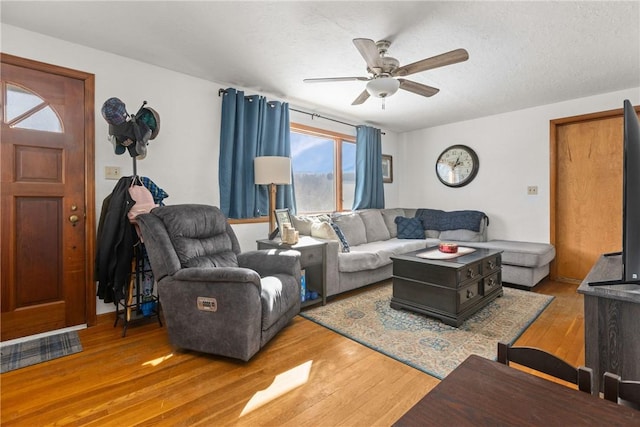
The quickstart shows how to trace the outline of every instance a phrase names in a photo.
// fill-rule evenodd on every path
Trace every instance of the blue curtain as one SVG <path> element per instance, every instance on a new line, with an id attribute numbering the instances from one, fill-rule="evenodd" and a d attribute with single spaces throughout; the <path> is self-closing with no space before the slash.
<path id="1" fill-rule="evenodd" d="M 353 209 L 384 208 L 384 192 L 382 170 L 381 130 L 366 126 L 357 126 L 356 147 L 356 179 L 354 203 Z"/>
<path id="2" fill-rule="evenodd" d="M 269 101 L 259 95 L 245 96 L 243 92 L 229 87 L 223 95 L 220 140 L 219 173 L 220 208 L 228 218 L 249 218 L 268 215 L 268 190 L 266 186 L 255 185 L 253 159 L 259 156 L 281 156 L 290 157 L 290 141 L 289 108 L 288 103 Z M 288 208 L 295 214 L 294 188 L 292 179 L 292 185 L 278 185 L 276 208 Z"/>

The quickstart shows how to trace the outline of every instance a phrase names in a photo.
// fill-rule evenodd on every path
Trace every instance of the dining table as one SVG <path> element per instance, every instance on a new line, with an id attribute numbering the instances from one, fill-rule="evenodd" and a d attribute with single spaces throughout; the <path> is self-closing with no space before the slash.
<path id="1" fill-rule="evenodd" d="M 471 355 L 395 422 L 394 426 L 570 426 L 640 426 L 640 411 L 606 400 L 602 398 L 503 364 L 475 355 Z"/>

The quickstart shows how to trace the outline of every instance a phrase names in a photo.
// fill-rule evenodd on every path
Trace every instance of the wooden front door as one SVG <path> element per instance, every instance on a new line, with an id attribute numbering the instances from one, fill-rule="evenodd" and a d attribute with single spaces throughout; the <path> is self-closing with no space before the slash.
<path id="1" fill-rule="evenodd" d="M 622 109 L 551 121 L 552 188 L 551 207 L 551 242 L 556 248 L 556 257 L 551 273 L 552 279 L 579 284 L 583 280 L 602 253 L 617 252 L 622 249 L 622 174 L 623 152 L 623 126 Z"/>
<path id="2" fill-rule="evenodd" d="M 2 100 L 1 147 L 1 251 L 2 255 L 1 288 L 1 340 L 6 340 L 80 324 L 95 322 L 95 294 L 89 269 L 93 238 L 93 117 L 93 76 L 3 54 L 1 65 Z"/>

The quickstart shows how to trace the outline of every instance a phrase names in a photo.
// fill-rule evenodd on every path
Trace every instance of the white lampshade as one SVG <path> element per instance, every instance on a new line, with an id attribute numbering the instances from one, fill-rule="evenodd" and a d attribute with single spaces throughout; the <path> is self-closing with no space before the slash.
<path id="1" fill-rule="evenodd" d="M 379 77 L 372 80 L 367 83 L 366 88 L 370 95 L 380 98 L 384 98 L 393 95 L 399 89 L 400 83 L 397 79 L 390 77 Z"/>
<path id="2" fill-rule="evenodd" d="M 291 160 L 289 157 L 271 156 L 264 156 L 254 158 L 254 164 L 255 184 L 263 185 L 274 184 L 291 184 Z"/>

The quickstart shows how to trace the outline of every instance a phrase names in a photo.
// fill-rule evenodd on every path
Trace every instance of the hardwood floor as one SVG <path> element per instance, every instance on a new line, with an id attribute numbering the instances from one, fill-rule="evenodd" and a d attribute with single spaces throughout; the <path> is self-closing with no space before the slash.
<path id="1" fill-rule="evenodd" d="M 169 425 L 370 426 L 389 426 L 438 383 L 437 379 L 367 348 L 299 316 L 248 363 L 176 350 L 169 345 L 165 328 L 160 328 L 156 322 L 130 327 L 125 338 L 121 338 L 121 327 L 113 328 L 113 314 L 102 316 L 98 325 L 80 332 L 83 351 L 77 354 L 0 375 L 2 425 L 32 426 L 49 424 L 95 426 Z M 584 363 L 583 312 L 583 296 L 576 293 L 577 285 L 546 281 L 537 286 L 534 291 L 557 296 L 552 303 L 520 338 L 515 344 L 540 347 L 556 354 L 577 365 Z"/>

